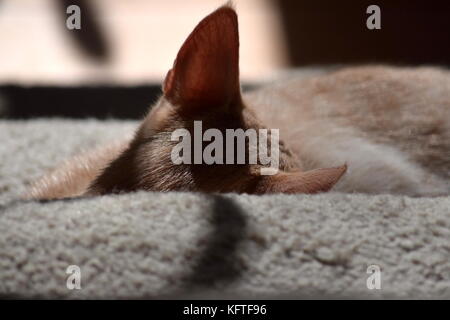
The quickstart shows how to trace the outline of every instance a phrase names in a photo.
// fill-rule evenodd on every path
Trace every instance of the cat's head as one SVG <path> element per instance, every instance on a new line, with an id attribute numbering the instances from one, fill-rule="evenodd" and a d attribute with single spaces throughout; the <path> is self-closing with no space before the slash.
<path id="1" fill-rule="evenodd" d="M 184 43 L 179 52 L 172 68 L 168 73 L 163 85 L 163 95 L 145 118 L 128 148 L 102 172 L 90 187 L 89 194 L 101 194 L 115 192 L 123 192 L 141 189 L 155 191 L 168 191 L 172 190 L 187 191 L 252 193 L 313 193 L 327 191 L 336 183 L 345 171 L 345 167 L 321 169 L 303 172 L 294 169 L 299 165 L 280 140 L 278 147 L 267 154 L 272 157 L 277 156 L 276 167 L 272 175 L 262 174 L 268 163 L 259 161 L 250 163 L 251 139 L 245 139 L 244 155 L 238 153 L 243 151 L 236 145 L 227 142 L 227 129 L 242 129 L 241 133 L 253 130 L 259 139 L 259 133 L 263 132 L 262 138 L 270 150 L 275 145 L 275 132 L 260 130 L 265 128 L 258 120 L 256 115 L 244 103 L 241 96 L 239 77 L 239 42 L 237 17 L 235 12 L 230 6 L 224 6 L 215 11 L 200 22 Z M 212 164 L 202 157 L 208 149 L 213 157 L 224 159 Z M 204 138 L 199 143 L 194 140 L 200 123 L 201 127 L 200 136 Z M 180 148 L 180 144 L 190 136 L 191 144 L 186 148 Z M 191 158 L 191 163 L 179 163 L 182 158 Z M 237 161 L 241 155 L 248 161 L 242 164 Z M 213 129 L 210 136 L 202 136 L 209 129 Z M 231 154 L 227 165 L 226 157 Z M 174 160 L 174 154 L 180 156 Z"/>

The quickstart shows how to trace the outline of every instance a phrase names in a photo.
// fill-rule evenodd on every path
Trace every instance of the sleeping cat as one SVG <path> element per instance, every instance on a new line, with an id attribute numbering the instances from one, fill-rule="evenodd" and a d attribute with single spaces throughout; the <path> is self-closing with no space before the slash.
<path id="1" fill-rule="evenodd" d="M 133 137 L 78 156 L 35 183 L 30 192 L 30 198 L 49 199 L 82 196 L 88 196 L 139 190 L 166 191 L 234 192 L 255 194 L 276 193 L 314 193 L 332 190 L 343 192 L 380 193 L 402 194 L 413 196 L 436 196 L 450 194 L 450 72 L 434 68 L 398 68 L 382 66 L 352 67 L 308 77 L 292 76 L 243 95 L 240 90 L 238 54 L 239 46 L 237 15 L 232 7 L 225 5 L 202 20 L 183 44 L 163 84 L 163 95 L 144 119 Z M 203 128 L 215 128 L 222 132 L 228 129 L 252 129 L 279 128 L 279 172 L 273 175 L 260 175 L 261 164 L 174 164 L 170 154 L 177 142 L 170 138 L 173 131 L 182 127 L 192 133 L 194 121 L 202 121 Z"/>

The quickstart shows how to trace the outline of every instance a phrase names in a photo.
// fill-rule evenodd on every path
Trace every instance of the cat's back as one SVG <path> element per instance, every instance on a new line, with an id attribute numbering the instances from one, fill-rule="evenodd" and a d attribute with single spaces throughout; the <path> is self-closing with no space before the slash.
<path id="1" fill-rule="evenodd" d="M 391 122 L 387 121 L 392 116 L 403 122 L 422 122 L 426 119 L 422 116 L 428 113 L 429 117 L 438 117 L 442 120 L 449 116 L 450 108 L 450 72 L 441 68 L 431 67 L 405 68 L 384 66 L 362 66 L 341 68 L 327 72 L 312 72 L 308 70 L 305 74 L 300 70 L 291 73 L 291 75 L 267 85 L 258 90 L 245 94 L 251 105 L 269 112 L 268 120 L 276 114 L 280 114 L 277 118 L 290 118 L 292 112 L 304 118 L 331 118 L 364 123 L 368 127 L 370 121 L 375 121 L 377 128 L 383 130 L 391 126 Z"/>
<path id="2" fill-rule="evenodd" d="M 362 150 L 368 145 L 381 146 L 380 154 L 389 149 L 400 152 L 403 159 L 408 160 L 447 180 L 450 178 L 450 74 L 448 70 L 432 67 L 407 68 L 383 66 L 360 66 L 343 68 L 328 72 L 303 74 L 299 72 L 294 73 L 285 80 L 279 81 L 246 95 L 244 100 L 257 112 L 264 124 L 272 128 L 279 128 L 281 135 L 302 159 L 306 168 L 346 161 L 353 155 L 368 158 Z"/>

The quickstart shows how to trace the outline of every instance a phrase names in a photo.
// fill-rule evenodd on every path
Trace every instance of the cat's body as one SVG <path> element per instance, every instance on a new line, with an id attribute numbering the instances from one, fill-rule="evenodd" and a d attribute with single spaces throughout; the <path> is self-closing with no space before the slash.
<path id="1" fill-rule="evenodd" d="M 247 104 L 257 110 L 259 118 L 270 127 L 281 128 L 282 138 L 300 159 L 302 169 L 309 170 L 320 167 L 327 167 L 347 163 L 349 169 L 333 190 L 347 192 L 388 193 L 414 195 L 441 195 L 450 193 L 450 72 L 434 68 L 402 68 L 383 66 L 364 66 L 347 68 L 304 78 L 295 74 L 289 79 L 246 95 Z"/>
<path id="2" fill-rule="evenodd" d="M 180 190 L 185 191 L 267 193 L 277 192 L 294 193 L 311 193 L 329 190 L 340 178 L 333 190 L 347 192 L 387 193 L 426 197 L 450 194 L 450 73 L 436 68 L 399 68 L 379 66 L 351 67 L 307 77 L 296 75 L 241 95 L 239 90 L 237 52 L 237 22 L 233 8 L 223 7 L 204 19 L 183 45 L 173 69 L 169 73 L 164 84 L 164 95 L 144 120 L 133 138 L 78 157 L 36 183 L 30 193 L 33 198 L 57 198 L 131 191 L 141 189 L 156 191 Z M 192 130 L 193 120 L 202 120 L 207 127 L 222 130 L 226 128 L 262 128 L 279 129 L 282 142 L 280 168 L 282 172 L 272 177 L 260 177 L 253 165 L 176 166 L 170 162 L 170 151 L 174 144 L 170 139 L 170 133 L 180 127 Z M 346 167 L 336 167 L 345 163 L 349 167 L 345 174 Z M 327 169 L 313 170 L 322 167 L 335 167 Z"/>

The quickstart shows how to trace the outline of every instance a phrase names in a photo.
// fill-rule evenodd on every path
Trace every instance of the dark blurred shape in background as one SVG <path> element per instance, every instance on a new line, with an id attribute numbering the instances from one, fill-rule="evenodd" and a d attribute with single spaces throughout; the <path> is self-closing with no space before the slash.
<path id="1" fill-rule="evenodd" d="M 108 45 L 106 35 L 99 21 L 95 19 L 96 14 L 96 10 L 95 6 L 92 6 L 92 1 L 86 0 L 55 0 L 60 7 L 58 11 L 59 15 L 62 20 L 62 24 L 65 24 L 67 18 L 66 9 L 72 5 L 77 5 L 82 13 L 82 22 L 83 26 L 80 30 L 75 29 L 73 30 L 65 29 L 67 32 L 67 36 L 72 38 L 78 45 L 87 57 L 95 60 L 100 63 L 106 63 L 110 55 L 111 48 Z"/>
<path id="2" fill-rule="evenodd" d="M 340 1 L 318 0 L 312 1 L 276 0 L 281 12 L 290 63 L 295 66 L 301 66 L 313 64 L 328 64 L 383 63 L 406 64 L 441 64 L 450 66 L 450 1 L 400 0 L 378 0 Z M 364 28 L 365 22 L 369 14 L 365 14 L 367 7 L 373 4 L 379 5 L 381 12 L 381 30 L 371 30 Z"/>
<path id="3" fill-rule="evenodd" d="M 80 118 L 97 117 L 140 118 L 161 93 L 160 84 L 183 41 L 200 19 L 227 1 L 223 0 L 168 0 L 0 0 L 0 117 L 18 119 L 48 116 L 56 116 Z M 429 0 L 358 0 L 346 1 L 324 0 L 234 0 L 239 15 L 241 79 L 244 85 L 254 85 L 284 69 L 302 66 L 319 66 L 339 64 L 383 63 L 410 65 L 426 64 L 450 66 L 450 1 Z M 74 4 L 81 8 L 82 30 L 66 29 L 67 7 Z M 381 8 L 381 30 L 370 30 L 366 27 L 367 7 L 374 4 Z"/>

